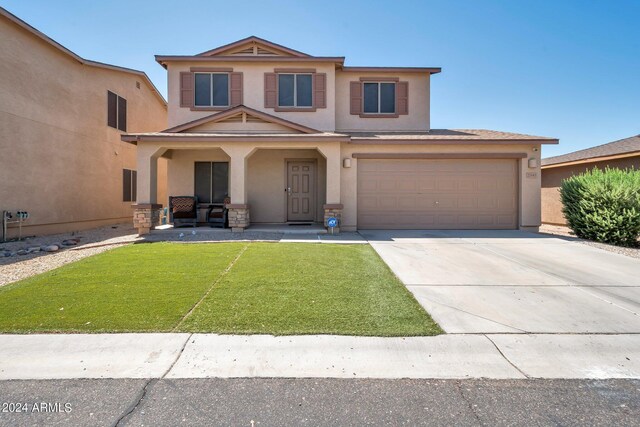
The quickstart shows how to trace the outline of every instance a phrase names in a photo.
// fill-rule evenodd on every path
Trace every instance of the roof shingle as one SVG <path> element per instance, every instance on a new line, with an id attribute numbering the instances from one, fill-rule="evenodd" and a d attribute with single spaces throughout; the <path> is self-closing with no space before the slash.
<path id="1" fill-rule="evenodd" d="M 640 152 L 640 135 L 636 135 L 628 138 L 593 147 L 557 156 L 546 158 L 541 161 L 541 165 L 545 166 L 577 161 L 591 159 L 595 159 L 603 157 L 635 152 Z"/>

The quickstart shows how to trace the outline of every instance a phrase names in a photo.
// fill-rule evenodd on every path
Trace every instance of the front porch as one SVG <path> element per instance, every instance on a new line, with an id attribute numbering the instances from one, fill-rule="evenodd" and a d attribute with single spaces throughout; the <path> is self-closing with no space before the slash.
<path id="1" fill-rule="evenodd" d="M 168 197 L 187 196 L 198 199 L 193 213 L 190 223 L 207 223 L 207 209 L 212 206 L 223 206 L 228 227 L 235 232 L 242 232 L 251 225 L 274 224 L 308 224 L 325 226 L 329 217 L 336 217 L 339 223 L 332 232 L 338 232 L 342 213 L 341 194 L 341 143 L 348 139 L 343 135 L 314 130 L 240 106 L 226 112 L 220 113 L 158 133 L 125 135 L 122 140 L 137 144 L 137 203 L 134 207 L 134 224 L 140 234 L 146 234 L 161 223 L 161 211 L 170 200 L 157 200 L 158 179 L 165 179 Z M 161 157 L 167 162 L 167 177 L 158 178 L 158 161 Z M 246 126 L 247 132 L 229 129 Z"/>

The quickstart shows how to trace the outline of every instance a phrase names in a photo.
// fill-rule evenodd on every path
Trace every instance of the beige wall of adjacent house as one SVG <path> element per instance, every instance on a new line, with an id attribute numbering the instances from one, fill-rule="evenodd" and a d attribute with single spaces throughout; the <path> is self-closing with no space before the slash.
<path id="1" fill-rule="evenodd" d="M 303 63 L 293 62 L 262 62 L 258 63 L 226 62 L 205 63 L 201 62 L 187 62 L 183 63 L 169 63 L 168 70 L 169 128 L 215 113 L 215 111 L 193 111 L 189 108 L 180 107 L 180 72 L 190 71 L 191 67 L 201 67 L 232 68 L 234 72 L 243 72 L 243 104 L 248 107 L 292 121 L 322 131 L 333 131 L 335 127 L 335 68 L 334 64 L 307 62 Z M 264 108 L 264 73 L 273 72 L 276 68 L 297 69 L 315 69 L 317 73 L 327 73 L 327 97 L 326 102 L 327 108 L 320 108 L 313 112 L 276 112 L 271 108 Z"/>
<path id="2" fill-rule="evenodd" d="M 539 166 L 540 159 L 540 145 L 410 145 L 360 145 L 343 143 L 342 148 L 342 158 L 352 158 L 355 153 L 526 153 L 526 158 L 519 160 L 519 228 L 534 229 L 540 226 L 540 167 L 528 168 L 528 159 L 534 158 Z M 357 183 L 358 159 L 353 157 L 350 168 L 343 168 L 341 174 L 341 196 L 344 209 L 341 228 L 345 230 L 354 230 L 357 225 Z"/>
<path id="3" fill-rule="evenodd" d="M 603 170 L 607 167 L 624 169 L 631 168 L 640 169 L 640 156 L 597 162 L 553 167 L 549 167 L 542 169 L 541 193 L 542 213 L 542 222 L 547 224 L 564 225 L 568 224 L 562 212 L 562 204 L 559 191 L 563 180 L 572 176 L 582 173 L 595 167 Z"/>
<path id="4" fill-rule="evenodd" d="M 346 72 L 336 71 L 336 131 L 367 131 L 371 130 L 382 131 L 426 131 L 430 129 L 430 75 L 426 73 L 420 73 L 362 72 Z M 350 82 L 359 81 L 361 77 L 385 77 L 398 78 L 402 81 L 407 81 L 409 90 L 409 103 L 408 114 L 396 117 L 382 118 L 362 117 L 350 114 Z"/>
<path id="5" fill-rule="evenodd" d="M 0 16 L 0 51 L 4 53 L 0 66 L 0 210 L 27 210 L 31 215 L 24 228 L 24 235 L 45 234 L 78 230 L 111 223 L 129 222 L 132 215 L 131 203 L 122 201 L 122 168 L 136 169 L 136 146 L 120 141 L 121 132 L 107 126 L 107 90 L 112 91 L 127 99 L 128 115 L 127 130 L 131 132 L 157 131 L 166 127 L 166 108 L 140 75 L 84 65 Z M 165 161 L 160 164 L 160 176 L 165 173 Z M 161 187 L 158 191 L 163 195 L 167 191 Z M 12 227 L 10 236 L 17 234 Z"/>

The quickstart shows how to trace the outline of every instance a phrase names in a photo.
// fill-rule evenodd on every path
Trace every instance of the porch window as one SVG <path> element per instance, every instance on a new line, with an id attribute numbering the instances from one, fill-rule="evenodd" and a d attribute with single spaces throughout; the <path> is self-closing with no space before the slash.
<path id="1" fill-rule="evenodd" d="M 395 93 L 396 87 L 395 83 L 379 82 L 365 82 L 363 86 L 364 103 L 364 113 L 383 114 L 394 114 L 396 109 L 395 102 Z"/>
<path id="2" fill-rule="evenodd" d="M 137 173 L 135 170 L 123 169 L 123 202 L 135 202 L 137 198 Z"/>
<path id="3" fill-rule="evenodd" d="M 229 73 L 195 73 L 195 107 L 224 107 L 229 106 Z"/>
<path id="4" fill-rule="evenodd" d="M 195 162 L 195 193 L 199 203 L 223 203 L 228 194 L 228 184 L 229 162 Z"/>
<path id="5" fill-rule="evenodd" d="M 311 74 L 278 74 L 278 107 L 312 107 L 312 91 L 313 87 Z"/>

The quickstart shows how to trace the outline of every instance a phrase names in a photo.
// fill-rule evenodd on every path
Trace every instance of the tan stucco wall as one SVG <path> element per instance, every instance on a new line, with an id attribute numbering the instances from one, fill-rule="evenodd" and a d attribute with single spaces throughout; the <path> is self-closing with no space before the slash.
<path id="1" fill-rule="evenodd" d="M 365 73 L 359 72 L 346 72 L 336 71 L 336 131 L 365 131 L 369 130 L 386 131 L 426 131 L 430 129 L 430 75 L 426 73 L 393 73 L 369 72 Z M 350 115 L 350 81 L 359 81 L 361 77 L 396 77 L 403 81 L 407 81 L 409 89 L 409 115 L 401 115 L 396 118 L 363 118 L 358 115 Z"/>
<path id="2" fill-rule="evenodd" d="M 107 89 L 127 99 L 129 132 L 155 131 L 166 127 L 166 109 L 151 89 L 139 76 L 129 73 L 84 65 L 20 28 L 5 18 L 0 16 L 0 51 L 4 52 L 0 65 L 0 185 L 0 210 L 27 210 L 31 214 L 23 234 L 55 233 L 81 229 L 103 224 L 129 221 L 132 214 L 131 203 L 122 201 L 122 168 L 136 169 L 136 146 L 120 141 L 121 132 L 107 126 Z M 159 174 L 164 174 L 162 161 Z M 136 88 L 136 82 L 140 82 L 140 89 Z M 160 194 L 166 191 L 161 187 Z"/>
<path id="3" fill-rule="evenodd" d="M 323 214 L 322 206 L 325 202 L 326 176 L 326 160 L 316 149 L 302 150 L 270 149 L 261 149 L 252 153 L 247 162 L 247 184 L 248 202 L 251 206 L 251 217 L 252 223 L 277 223 L 286 222 L 286 160 L 308 159 L 317 161 L 316 176 L 316 221 L 321 221 Z M 168 196 L 194 195 L 194 165 L 196 161 L 230 161 L 229 157 L 222 149 L 214 149 L 196 150 L 173 150 L 168 165 Z M 162 203 L 167 204 L 163 199 Z"/>
<path id="4" fill-rule="evenodd" d="M 212 148 L 214 149 L 190 150 L 173 150 L 167 164 L 167 199 L 158 199 L 158 202 L 166 206 L 168 203 L 168 196 L 190 196 L 194 195 L 195 185 L 194 179 L 195 175 L 195 162 L 200 161 L 225 162 L 229 162 L 229 157 L 225 152 L 220 149 Z"/>
<path id="5" fill-rule="evenodd" d="M 286 210 L 287 196 L 285 191 L 287 174 L 286 169 L 286 160 L 294 160 L 311 159 L 316 161 L 316 177 L 315 181 L 316 195 L 315 209 L 316 213 L 315 221 L 322 221 L 324 212 L 322 207 L 325 202 L 326 180 L 326 162 L 323 156 L 316 150 L 258 150 L 248 160 L 248 199 L 251 206 L 251 219 L 253 223 L 278 223 L 287 221 Z"/>
<path id="6" fill-rule="evenodd" d="M 607 167 L 624 169 L 629 168 L 640 169 L 640 156 L 585 164 L 543 168 L 542 173 L 541 191 L 542 197 L 542 222 L 550 224 L 566 225 L 566 220 L 562 212 L 562 204 L 560 196 L 559 189 L 563 180 L 571 176 L 582 173 L 595 167 L 603 170 Z"/>
<path id="7" fill-rule="evenodd" d="M 344 207 L 342 228 L 346 230 L 357 229 L 357 181 L 358 159 L 352 157 L 354 153 L 523 153 L 527 156 L 519 161 L 519 228 L 537 228 L 540 224 L 540 167 L 529 168 L 527 160 L 534 158 L 539 165 L 540 155 L 540 145 L 394 145 L 360 145 L 344 143 L 320 143 L 316 146 L 298 150 L 292 149 L 293 143 L 241 143 L 223 145 L 222 149 L 194 149 L 202 143 L 182 143 L 183 150 L 176 149 L 178 143 L 173 143 L 168 169 L 169 195 L 193 195 L 194 179 L 193 165 L 195 161 L 231 160 L 226 152 L 232 153 L 231 145 L 241 153 L 251 153 L 246 163 L 246 197 L 241 200 L 251 205 L 252 222 L 285 222 L 285 159 L 316 158 L 318 163 L 317 221 L 322 219 L 321 205 L 325 203 L 342 203 Z M 350 169 L 342 166 L 344 158 L 352 158 Z M 230 190 L 232 200 L 239 195 L 231 183 Z M 147 143 L 149 153 L 159 149 Z"/>
<path id="8" fill-rule="evenodd" d="M 168 69 L 169 128 L 183 123 L 213 114 L 215 111 L 193 111 L 189 108 L 180 108 L 180 72 L 189 71 L 191 67 L 233 68 L 233 72 L 243 72 L 243 105 L 261 111 L 316 129 L 324 131 L 333 131 L 335 127 L 335 97 L 335 70 L 333 64 L 308 62 L 303 63 L 273 62 L 250 63 L 204 62 L 187 62 L 183 63 L 170 63 Z M 327 108 L 321 108 L 313 112 L 274 112 L 274 109 L 264 107 L 264 73 L 273 72 L 277 68 L 315 69 L 317 73 L 327 73 Z"/>
<path id="9" fill-rule="evenodd" d="M 540 167 L 528 168 L 528 158 L 535 158 L 539 166 L 540 154 L 540 145 L 425 145 L 359 145 L 343 143 L 342 148 L 342 158 L 351 158 L 354 153 L 526 153 L 527 157 L 519 161 L 519 191 L 520 195 L 519 206 L 519 226 L 523 228 L 540 226 Z M 351 168 L 342 168 L 341 197 L 344 207 L 342 228 L 348 230 L 356 229 L 357 219 L 357 181 L 358 159 L 354 157 Z"/>

